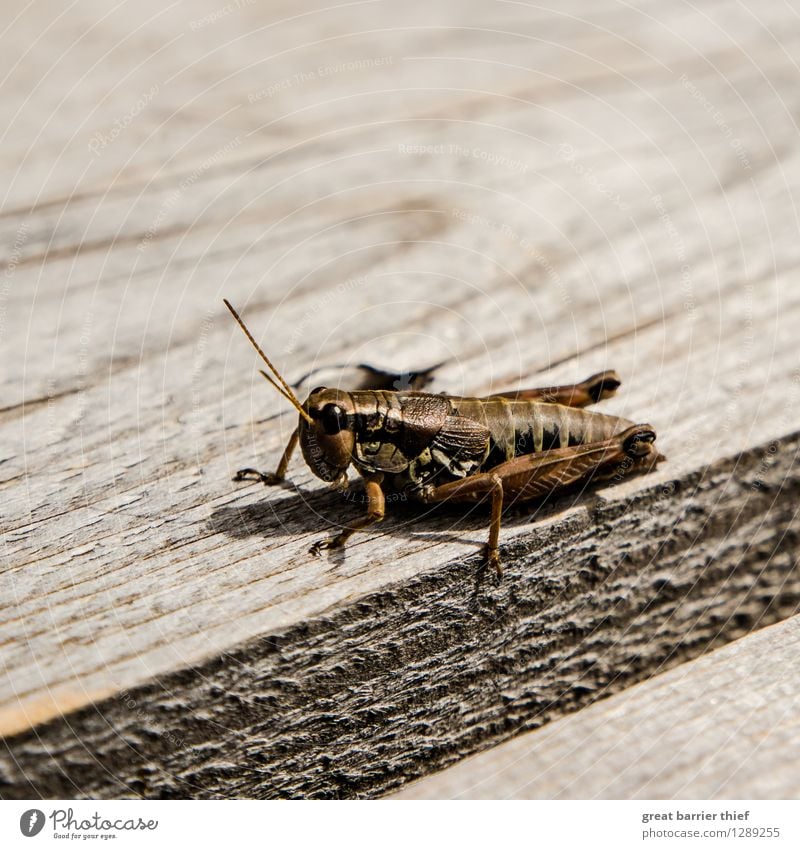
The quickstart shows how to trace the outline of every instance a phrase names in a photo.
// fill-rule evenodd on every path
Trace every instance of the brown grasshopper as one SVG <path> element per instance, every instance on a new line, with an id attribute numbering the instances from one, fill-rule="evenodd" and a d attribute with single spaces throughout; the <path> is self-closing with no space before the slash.
<path id="1" fill-rule="evenodd" d="M 503 504 L 533 500 L 583 483 L 618 480 L 633 473 L 653 470 L 665 458 L 654 448 L 656 434 L 652 426 L 582 409 L 613 395 L 621 384 L 615 371 L 604 371 L 576 384 L 524 390 L 475 398 L 410 391 L 370 390 L 349 391 L 319 386 L 303 404 L 267 357 L 228 300 L 223 301 L 277 380 L 260 372 L 299 412 L 299 420 L 274 473 L 263 473 L 253 469 L 241 469 L 233 480 L 256 479 L 269 486 L 283 482 L 292 455 L 299 442 L 305 461 L 316 476 L 342 490 L 348 486 L 348 469 L 352 464 L 364 480 L 368 513 L 328 539 L 316 542 L 309 551 L 342 548 L 353 533 L 384 519 L 387 489 L 423 503 L 491 501 L 491 520 L 486 556 L 499 577 L 502 573 L 498 547 Z"/>

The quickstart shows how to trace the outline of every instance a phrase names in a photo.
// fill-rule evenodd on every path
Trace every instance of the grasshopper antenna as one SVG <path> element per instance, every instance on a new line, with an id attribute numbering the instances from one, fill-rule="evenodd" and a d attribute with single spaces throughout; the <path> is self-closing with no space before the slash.
<path id="1" fill-rule="evenodd" d="M 313 426 L 313 420 L 301 404 L 290 387 L 256 341 L 235 309 L 227 299 L 223 299 L 223 301 L 250 342 L 275 376 L 280 385 L 265 372 L 261 371 L 262 375 L 278 390 L 280 394 L 290 402 L 304 419 Z"/>
<path id="2" fill-rule="evenodd" d="M 277 383 L 267 372 L 262 369 L 259 369 L 259 373 L 287 400 L 294 405 L 294 399 L 287 394 L 280 384 Z"/>

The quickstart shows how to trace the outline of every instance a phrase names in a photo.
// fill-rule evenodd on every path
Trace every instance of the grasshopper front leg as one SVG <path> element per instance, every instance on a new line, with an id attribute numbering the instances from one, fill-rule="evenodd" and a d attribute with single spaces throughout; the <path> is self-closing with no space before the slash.
<path id="1" fill-rule="evenodd" d="M 523 455 L 503 463 L 486 472 L 434 487 L 424 493 L 423 499 L 426 503 L 449 502 L 476 502 L 492 496 L 492 511 L 489 539 L 486 547 L 488 564 L 494 568 L 499 578 L 502 574 L 498 546 L 504 499 L 522 502 L 554 494 L 582 481 L 588 481 L 597 477 L 603 480 L 653 468 L 662 458 L 652 445 L 657 435 L 649 425 L 634 425 L 611 439 L 586 445 L 550 450 L 534 454 Z"/>
<path id="2" fill-rule="evenodd" d="M 319 555 L 323 549 L 334 549 L 343 547 L 352 534 L 373 524 L 382 521 L 385 515 L 385 496 L 382 488 L 383 474 L 379 473 L 364 477 L 365 483 L 365 492 L 367 499 L 367 514 L 341 530 L 338 534 L 328 539 L 319 541 L 313 544 L 309 550 L 313 555 Z"/>
<path id="3" fill-rule="evenodd" d="M 264 473 L 252 468 L 246 468 L 238 470 L 233 478 L 234 481 L 253 480 L 261 481 L 264 485 L 278 485 L 284 481 L 287 469 L 293 453 L 298 443 L 299 435 L 299 430 L 295 429 L 291 436 L 282 456 L 275 473 Z"/>

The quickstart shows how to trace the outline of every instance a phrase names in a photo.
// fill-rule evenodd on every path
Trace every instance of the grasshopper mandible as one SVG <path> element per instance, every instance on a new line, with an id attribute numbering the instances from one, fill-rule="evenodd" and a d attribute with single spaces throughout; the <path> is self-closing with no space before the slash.
<path id="1" fill-rule="evenodd" d="M 617 480 L 632 473 L 650 471 L 665 459 L 655 448 L 656 433 L 652 426 L 582 409 L 613 395 L 621 384 L 615 371 L 604 371 L 576 384 L 523 390 L 483 397 L 461 397 L 413 391 L 314 389 L 302 404 L 252 336 L 231 303 L 223 301 L 274 376 L 260 373 L 299 412 L 299 420 L 274 473 L 240 469 L 233 480 L 255 479 L 271 486 L 282 482 L 297 444 L 313 474 L 341 490 L 347 487 L 350 465 L 364 478 L 367 513 L 329 539 L 316 542 L 309 551 L 342 548 L 352 534 L 383 520 L 387 489 L 423 503 L 492 501 L 489 540 L 485 548 L 487 563 L 503 576 L 498 547 L 503 505 L 541 498 L 579 484 Z"/>

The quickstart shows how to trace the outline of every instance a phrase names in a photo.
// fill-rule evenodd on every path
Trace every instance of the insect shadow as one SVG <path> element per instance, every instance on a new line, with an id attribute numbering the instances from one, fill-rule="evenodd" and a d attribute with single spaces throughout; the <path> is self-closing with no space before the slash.
<path id="1" fill-rule="evenodd" d="M 287 537 L 316 532 L 323 535 L 338 527 L 343 527 L 362 511 L 367 498 L 359 480 L 343 494 L 326 489 L 308 491 L 289 483 L 285 484 L 281 496 L 274 489 L 264 490 L 264 498 L 245 504 L 230 504 L 216 508 L 209 518 L 209 530 L 238 539 Z M 465 511 L 463 504 L 438 504 L 425 506 L 398 495 L 393 499 L 391 492 L 387 497 L 387 516 L 375 531 L 413 539 L 425 539 L 431 542 L 452 542 L 480 545 L 490 510 L 490 499 L 470 506 Z M 574 506 L 592 507 L 598 497 L 593 489 L 585 488 L 541 501 L 507 505 L 503 512 L 504 522 L 510 527 L 533 527 L 539 522 L 565 514 Z M 345 561 L 347 548 L 327 552 L 328 558 L 335 563 Z M 475 532 L 475 538 L 465 538 L 464 531 Z"/>

